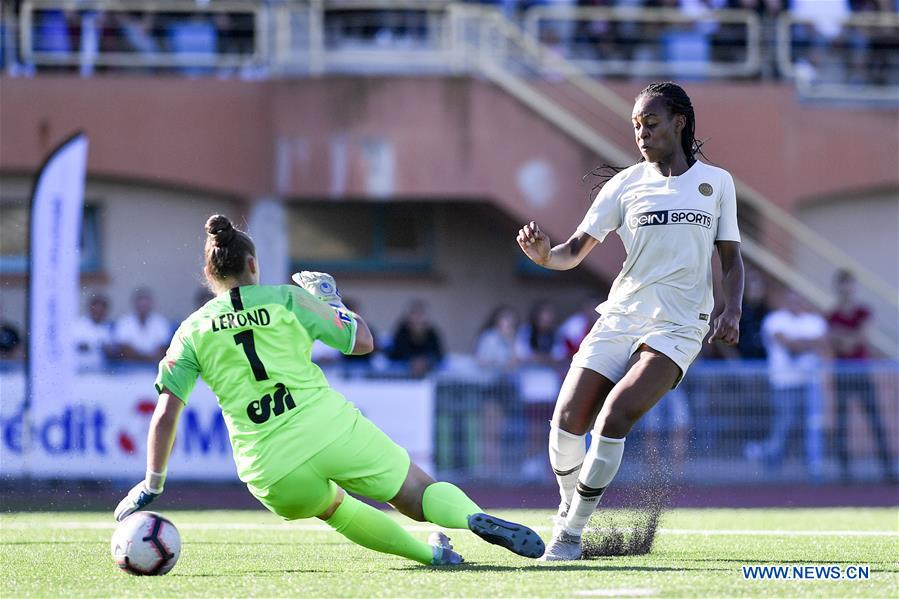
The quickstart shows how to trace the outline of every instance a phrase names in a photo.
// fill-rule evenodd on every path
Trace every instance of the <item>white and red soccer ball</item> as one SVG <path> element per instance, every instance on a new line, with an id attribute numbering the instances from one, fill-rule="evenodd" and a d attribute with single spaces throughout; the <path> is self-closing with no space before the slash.
<path id="1" fill-rule="evenodd" d="M 180 534 L 172 522 L 158 513 L 146 511 L 140 511 L 132 514 L 118 524 L 111 540 L 111 550 L 112 556 L 119 568 L 133 575 L 162 575 L 167 573 L 175 566 L 180 554 Z"/>

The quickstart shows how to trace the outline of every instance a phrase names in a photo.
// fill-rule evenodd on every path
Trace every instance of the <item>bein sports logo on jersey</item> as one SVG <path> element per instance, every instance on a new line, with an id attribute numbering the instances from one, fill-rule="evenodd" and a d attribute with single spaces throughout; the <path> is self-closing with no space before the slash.
<path id="1" fill-rule="evenodd" d="M 707 228 L 711 228 L 712 222 L 712 218 L 710 214 L 700 210 L 683 209 L 679 210 L 668 210 L 645 212 L 628 216 L 628 224 L 631 229 L 647 226 L 682 224 L 697 225 Z"/>

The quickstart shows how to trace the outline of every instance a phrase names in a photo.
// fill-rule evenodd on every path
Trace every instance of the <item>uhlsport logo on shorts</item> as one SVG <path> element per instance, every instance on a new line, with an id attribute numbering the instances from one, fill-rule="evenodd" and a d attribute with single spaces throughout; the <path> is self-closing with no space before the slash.
<path id="1" fill-rule="evenodd" d="M 635 229 L 639 227 L 661 225 L 687 224 L 692 225 L 697 225 L 707 228 L 711 228 L 712 219 L 710 214 L 700 210 L 684 209 L 679 210 L 667 210 L 647 212 L 640 213 L 629 216 L 628 221 L 630 228 Z"/>

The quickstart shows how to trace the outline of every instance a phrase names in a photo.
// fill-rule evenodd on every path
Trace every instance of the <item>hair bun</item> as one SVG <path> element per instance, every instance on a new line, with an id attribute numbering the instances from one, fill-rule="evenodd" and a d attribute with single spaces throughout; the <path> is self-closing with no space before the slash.
<path id="1" fill-rule="evenodd" d="M 230 220 L 224 215 L 217 214 L 212 216 L 208 219 L 205 227 L 207 234 L 214 238 L 215 246 L 224 246 L 229 244 L 234 238 L 236 232 Z"/>

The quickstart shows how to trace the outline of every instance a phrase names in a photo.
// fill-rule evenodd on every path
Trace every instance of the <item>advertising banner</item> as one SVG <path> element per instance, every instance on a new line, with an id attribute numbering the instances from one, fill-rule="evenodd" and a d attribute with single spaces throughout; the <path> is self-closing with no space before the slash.
<path id="1" fill-rule="evenodd" d="M 9 477 L 28 475 L 37 478 L 108 479 L 128 479 L 141 476 L 145 469 L 146 433 L 157 400 L 153 385 L 155 374 L 148 369 L 123 374 L 89 373 L 77 374 L 70 393 L 60 393 L 52 405 L 34 405 L 28 419 L 24 412 L 24 378 L 21 373 L 0 373 L 2 400 L 0 404 L 0 476 Z M 425 381 L 358 381 L 335 379 L 332 384 L 393 439 L 408 450 L 412 458 L 428 471 L 433 469 L 433 383 Z M 199 381 L 182 415 L 169 468 L 170 480 L 224 481 L 237 480 L 226 428 L 214 395 L 203 382 Z M 26 426 L 30 428 L 31 448 L 26 448 Z"/>
<path id="2" fill-rule="evenodd" d="M 33 404 L 58 404 L 61 389 L 69 389 L 76 371 L 75 344 L 72 337 L 73 323 L 77 320 L 79 304 L 80 246 L 88 141 L 84 134 L 76 134 L 61 144 L 47 159 L 38 174 L 32 196 L 30 213 L 28 317 L 28 393 Z"/>

